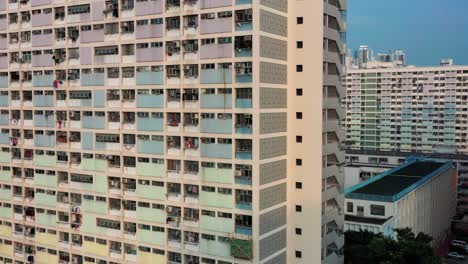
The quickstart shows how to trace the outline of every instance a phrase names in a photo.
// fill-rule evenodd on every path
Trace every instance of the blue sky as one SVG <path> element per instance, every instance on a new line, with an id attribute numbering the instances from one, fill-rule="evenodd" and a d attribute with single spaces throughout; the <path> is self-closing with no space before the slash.
<path id="1" fill-rule="evenodd" d="M 367 44 L 376 52 L 385 52 L 390 49 L 402 49 L 406 51 L 408 63 L 416 65 L 436 65 L 441 58 L 449 57 L 454 59 L 456 65 L 468 65 L 468 0 L 348 0 L 348 11 L 347 15 L 348 25 L 347 42 L 349 48 L 355 49 L 361 44 Z"/>

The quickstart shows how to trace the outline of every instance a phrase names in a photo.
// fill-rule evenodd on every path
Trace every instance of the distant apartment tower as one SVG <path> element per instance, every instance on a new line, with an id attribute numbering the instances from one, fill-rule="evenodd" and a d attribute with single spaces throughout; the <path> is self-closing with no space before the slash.
<path id="1" fill-rule="evenodd" d="M 358 231 L 363 230 L 375 233 L 380 233 L 393 237 L 397 236 L 394 229 L 410 227 L 415 234 L 422 232 L 432 237 L 434 246 L 438 245 L 445 240 L 450 231 L 451 219 L 455 214 L 457 182 L 457 169 L 451 161 L 441 162 L 422 159 L 416 159 L 382 173 L 370 179 L 346 189 L 345 194 L 346 198 L 345 231 Z"/>
<path id="2" fill-rule="evenodd" d="M 368 62 L 373 60 L 373 51 L 366 45 L 361 45 L 358 50 L 357 53 L 357 66 L 360 68 L 366 68 L 366 66 Z"/>
<path id="3" fill-rule="evenodd" d="M 347 144 L 350 149 L 361 150 L 413 152 L 432 153 L 450 153 L 467 154 L 468 148 L 466 142 L 467 132 L 464 119 L 468 114 L 468 110 L 462 102 L 466 99 L 465 92 L 468 86 L 468 67 L 453 66 L 445 67 L 409 67 L 397 68 L 348 70 L 345 82 L 347 93 L 347 119 L 346 123 L 347 135 Z"/>
<path id="4" fill-rule="evenodd" d="M 340 125 L 346 116 L 340 102 L 345 93 L 340 81 L 343 70 L 346 0 L 306 1 L 267 0 L 84 0 L 74 1 L 52 0 L 0 0 L 0 260 L 6 263 L 66 263 L 133 263 L 208 264 L 259 263 L 272 264 L 295 263 L 342 263 L 343 176 L 339 167 L 345 160 L 339 144 L 346 139 Z"/>

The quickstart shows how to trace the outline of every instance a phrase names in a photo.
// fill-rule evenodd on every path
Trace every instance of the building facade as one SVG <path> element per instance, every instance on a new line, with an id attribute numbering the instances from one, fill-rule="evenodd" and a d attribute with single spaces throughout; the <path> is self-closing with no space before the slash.
<path id="1" fill-rule="evenodd" d="M 343 177 L 339 167 L 345 158 L 338 145 L 345 138 L 339 122 L 346 116 L 339 102 L 344 93 L 340 81 L 343 63 L 346 0 L 315 1 L 180 0 L 79 0 L 0 0 L 0 260 L 4 263 L 115 263 L 225 264 L 232 263 L 342 263 L 342 191 Z"/>
<path id="2" fill-rule="evenodd" d="M 346 199 L 345 230 L 357 231 L 363 230 L 395 237 L 394 228 L 411 228 L 415 234 L 422 232 L 431 236 L 435 246 L 444 241 L 449 233 L 452 218 L 455 214 L 457 179 L 457 169 L 451 161 L 437 162 L 429 160 L 413 159 L 402 165 L 396 167 L 354 186 L 346 189 Z"/>
<path id="3" fill-rule="evenodd" d="M 466 141 L 467 135 L 466 130 L 468 111 L 464 104 L 467 97 L 466 93 L 468 85 L 468 67 L 450 66 L 446 67 L 432 67 L 428 68 L 412 67 L 377 69 L 349 70 L 345 81 L 347 88 L 347 144 L 350 149 L 367 150 L 436 153 L 451 153 L 466 154 L 468 150 Z"/>

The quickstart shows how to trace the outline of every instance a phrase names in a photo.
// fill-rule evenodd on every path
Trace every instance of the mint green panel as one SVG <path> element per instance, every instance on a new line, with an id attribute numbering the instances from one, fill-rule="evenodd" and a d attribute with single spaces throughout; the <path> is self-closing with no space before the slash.
<path id="1" fill-rule="evenodd" d="M 136 193 L 139 197 L 144 198 L 151 199 L 164 200 L 166 199 L 164 187 L 157 186 L 145 185 L 137 184 L 136 187 Z"/>
<path id="2" fill-rule="evenodd" d="M 9 189 L 0 189 L 0 200 L 10 200 L 11 198 L 11 190 Z"/>
<path id="3" fill-rule="evenodd" d="M 55 189 L 57 186 L 57 179 L 55 175 L 37 174 L 37 172 L 34 176 L 34 184 L 40 186 L 54 187 Z"/>
<path id="4" fill-rule="evenodd" d="M 95 175 L 94 178 L 94 191 L 96 192 L 103 193 L 107 193 L 107 177 L 104 175 Z"/>
<path id="5" fill-rule="evenodd" d="M 234 219 L 232 218 L 214 217 L 203 215 L 201 215 L 200 220 L 200 229 L 214 231 L 218 232 L 233 233 L 234 231 Z"/>
<path id="6" fill-rule="evenodd" d="M 224 183 L 232 184 L 234 181 L 233 170 L 231 169 L 208 168 L 207 168 L 203 167 L 201 169 L 201 176 L 203 181 L 211 182 Z"/>
<path id="7" fill-rule="evenodd" d="M 0 207 L 0 217 L 3 218 L 11 218 L 12 216 L 12 208 Z"/>
<path id="8" fill-rule="evenodd" d="M 36 193 L 35 196 L 35 202 L 37 205 L 52 206 L 56 206 L 56 197 L 55 195 L 51 195 L 44 193 Z"/>
<path id="9" fill-rule="evenodd" d="M 34 158 L 34 164 L 39 166 L 50 167 L 55 167 L 56 165 L 56 158 L 55 156 L 45 155 L 35 155 Z"/>
<path id="10" fill-rule="evenodd" d="M 214 192 L 209 192 L 201 191 L 200 196 L 200 205 L 216 207 L 227 208 L 233 208 L 233 200 L 232 195 L 218 194 L 220 193 Z"/>
<path id="11" fill-rule="evenodd" d="M 50 226 L 55 227 L 57 223 L 56 215 L 54 215 L 43 213 L 37 213 L 35 219 L 37 224 L 42 225 Z"/>
<path id="12" fill-rule="evenodd" d="M 90 200 L 83 200 L 82 209 L 83 212 L 102 214 L 107 214 L 108 212 L 108 207 L 106 202 Z"/>
<path id="13" fill-rule="evenodd" d="M 163 164 L 149 163 L 144 163 L 140 162 L 136 164 L 136 170 L 137 174 L 141 176 L 160 177 L 164 177 L 165 168 Z"/>
<path id="14" fill-rule="evenodd" d="M 140 242 L 157 245 L 163 246 L 167 243 L 166 242 L 165 232 L 155 232 L 150 230 L 138 229 L 137 234 L 137 238 L 138 242 Z"/>
<path id="15" fill-rule="evenodd" d="M 107 164 L 106 160 L 90 159 L 83 158 L 80 166 L 82 170 L 95 171 L 99 171 L 103 172 L 106 170 Z"/>
<path id="16" fill-rule="evenodd" d="M 11 175 L 10 171 L 2 171 L 4 170 L 0 171 L 0 181 L 8 182 L 11 181 Z"/>
<path id="17" fill-rule="evenodd" d="M 83 215 L 81 230 L 82 231 L 87 233 L 91 233 L 95 234 L 97 233 L 96 220 L 96 216 L 92 214 L 88 213 Z"/>
<path id="18" fill-rule="evenodd" d="M 199 248 L 201 253 L 202 253 L 215 256 L 226 257 L 230 257 L 230 244 L 226 242 L 221 242 L 212 240 L 200 239 L 200 246 Z"/>
<path id="19" fill-rule="evenodd" d="M 8 152 L 0 152 L 0 162 L 6 163 L 10 163 L 11 158 L 10 157 L 10 153 Z"/>
<path id="20" fill-rule="evenodd" d="M 156 209 L 151 208 L 137 207 L 136 213 L 137 217 L 138 220 L 154 222 L 165 223 L 166 219 L 166 216 L 164 210 Z"/>

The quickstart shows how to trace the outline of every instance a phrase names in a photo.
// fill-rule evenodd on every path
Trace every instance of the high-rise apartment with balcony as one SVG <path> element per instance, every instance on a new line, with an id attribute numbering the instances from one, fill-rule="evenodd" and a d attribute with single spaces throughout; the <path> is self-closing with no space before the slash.
<path id="1" fill-rule="evenodd" d="M 338 145 L 343 138 L 339 120 L 345 116 L 339 102 L 342 91 L 339 77 L 342 71 L 346 0 L 306 1 L 264 0 L 0 0 L 0 263 L 152 263 L 189 264 L 268 263 L 338 263 L 342 261 L 342 175 L 339 168 L 344 159 Z"/>

